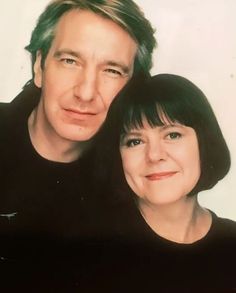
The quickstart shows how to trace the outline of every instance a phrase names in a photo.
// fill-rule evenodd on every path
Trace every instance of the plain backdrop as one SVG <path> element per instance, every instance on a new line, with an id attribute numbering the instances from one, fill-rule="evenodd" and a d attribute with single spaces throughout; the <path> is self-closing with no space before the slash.
<path id="1" fill-rule="evenodd" d="M 205 206 L 215 211 L 218 215 L 236 220 L 236 132 L 235 127 L 236 97 L 236 0 L 136 0 L 137 4 L 142 8 L 146 16 L 156 29 L 156 37 L 158 41 L 158 47 L 155 52 L 152 73 L 173 73 L 185 76 L 191 80 L 201 88 L 208 98 L 216 114 L 230 149 L 232 158 L 232 167 L 230 173 L 210 191 L 206 191 L 199 194 L 200 202 Z M 31 77 L 30 55 L 23 48 L 28 44 L 32 30 L 35 25 L 37 18 L 48 2 L 48 0 L 12 0 L 10 1 L 2 1 L 0 13 L 0 102 L 6 102 L 12 100 L 20 91 L 22 87 Z"/>

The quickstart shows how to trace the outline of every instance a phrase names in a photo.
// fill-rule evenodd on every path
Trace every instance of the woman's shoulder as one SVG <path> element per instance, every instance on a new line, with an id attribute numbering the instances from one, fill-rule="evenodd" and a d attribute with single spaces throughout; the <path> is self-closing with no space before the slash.
<path id="1" fill-rule="evenodd" d="M 219 225 L 223 227 L 227 227 L 229 228 L 236 229 L 236 221 L 229 218 L 223 217 L 222 217 L 218 215 L 212 211 L 210 211 L 212 215 L 213 221 L 214 223 L 214 221 Z"/>
<path id="2" fill-rule="evenodd" d="M 225 237 L 233 239 L 234 239 L 236 243 L 236 221 L 235 221 L 231 219 L 218 216 L 213 212 L 211 210 L 212 218 L 212 228 L 214 232 L 214 234 L 216 234 L 220 236 L 225 238 Z"/>

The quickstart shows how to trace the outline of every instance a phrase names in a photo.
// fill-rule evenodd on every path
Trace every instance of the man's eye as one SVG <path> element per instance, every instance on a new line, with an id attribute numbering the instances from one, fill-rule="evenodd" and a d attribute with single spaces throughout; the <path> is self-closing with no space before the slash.
<path id="1" fill-rule="evenodd" d="M 109 73 L 113 75 L 121 76 L 123 74 L 121 72 L 117 70 L 112 68 L 107 68 L 109 69 L 105 69 L 105 72 Z"/>
<path id="2" fill-rule="evenodd" d="M 167 137 L 168 139 L 173 140 L 181 138 L 183 136 L 178 132 L 172 132 L 168 134 Z"/>
<path id="3" fill-rule="evenodd" d="M 133 147 L 141 144 L 143 142 L 139 139 L 128 139 L 125 144 L 127 147 Z"/>
<path id="4" fill-rule="evenodd" d="M 62 58 L 61 61 L 62 62 L 68 65 L 72 65 L 76 64 L 76 61 L 74 59 L 68 58 Z"/>

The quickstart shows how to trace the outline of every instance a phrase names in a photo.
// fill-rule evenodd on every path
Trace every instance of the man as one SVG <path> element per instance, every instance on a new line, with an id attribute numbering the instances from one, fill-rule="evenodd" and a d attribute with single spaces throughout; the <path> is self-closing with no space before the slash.
<path id="1" fill-rule="evenodd" d="M 92 157 L 85 159 L 84 153 L 89 149 L 93 137 L 103 122 L 110 104 L 115 96 L 135 73 L 148 74 L 151 66 L 151 54 L 155 46 L 154 31 L 136 4 L 131 0 L 90 0 L 56 0 L 51 2 L 40 17 L 31 37 L 31 42 L 26 48 L 32 55 L 32 64 L 33 78 L 25 87 L 18 97 L 8 104 L 0 104 L 0 176 L 1 184 L 0 207 L 0 255 L 2 263 L 7 264 L 16 259 L 33 259 L 37 264 L 36 257 L 41 260 L 45 256 L 56 257 L 70 254 L 74 256 L 75 251 L 79 251 L 80 265 L 88 263 L 88 255 L 92 259 L 98 255 L 96 250 L 87 248 L 89 242 L 93 248 L 103 232 L 99 220 L 104 208 L 102 202 L 96 196 L 95 190 L 103 187 L 93 186 L 91 175 Z M 16 273 L 19 279 L 25 274 L 21 267 Z M 9 273 L 12 277 L 12 267 Z M 4 273 L 8 272 L 5 266 Z"/>
<path id="2" fill-rule="evenodd" d="M 131 0 L 101 0 L 56 0 L 51 2 L 40 17 L 32 35 L 31 42 L 26 48 L 32 55 L 33 78 L 15 100 L 8 104 L 0 104 L 0 175 L 1 185 L 0 208 L 0 231 L 1 235 L 0 254 L 3 260 L 47 253 L 50 242 L 54 248 L 49 252 L 56 251 L 55 244 L 70 243 L 75 239 L 86 239 L 95 238 L 99 210 L 93 188 L 91 188 L 90 161 L 83 159 L 83 155 L 89 147 L 95 134 L 103 122 L 110 104 L 115 96 L 135 73 L 141 72 L 148 75 L 151 65 L 151 54 L 155 46 L 154 31 L 136 4 Z"/>

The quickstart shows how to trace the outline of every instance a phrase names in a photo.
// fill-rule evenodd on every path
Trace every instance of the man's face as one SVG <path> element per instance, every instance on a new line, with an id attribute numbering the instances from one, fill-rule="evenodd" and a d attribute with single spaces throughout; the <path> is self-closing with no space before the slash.
<path id="1" fill-rule="evenodd" d="M 42 94 L 38 109 L 38 121 L 44 128 L 49 133 L 60 140 L 79 141 L 85 141 L 90 139 L 98 130 L 105 118 L 109 107 L 114 97 L 127 82 L 132 75 L 135 56 L 137 51 L 137 45 L 127 32 L 110 20 L 104 18 L 91 12 L 83 10 L 73 10 L 63 15 L 57 26 L 54 40 L 46 58 L 43 70 L 41 67 L 41 55 L 39 51 L 34 67 L 35 76 L 34 80 L 36 85 L 42 89 Z"/>

